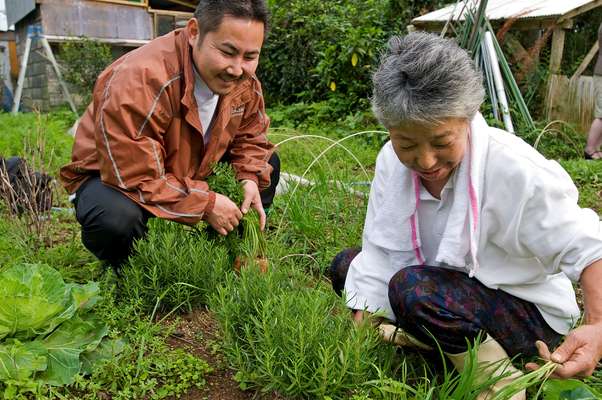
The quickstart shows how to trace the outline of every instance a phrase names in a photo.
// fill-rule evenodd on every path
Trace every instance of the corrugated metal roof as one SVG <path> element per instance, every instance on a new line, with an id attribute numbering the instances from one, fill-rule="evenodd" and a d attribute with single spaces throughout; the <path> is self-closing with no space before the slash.
<path id="1" fill-rule="evenodd" d="M 501 20 L 514 17 L 523 18 L 560 17 L 584 5 L 595 2 L 595 0 L 489 0 L 487 8 L 487 17 L 491 20 Z M 455 2 L 446 7 L 421 16 L 412 20 L 412 22 L 424 23 L 429 22 L 444 22 L 448 20 L 455 6 Z M 460 1 L 457 6 L 454 13 L 454 19 L 458 20 L 465 8 L 464 1 Z M 479 2 L 473 0 L 468 0 L 468 5 L 473 6 Z"/>

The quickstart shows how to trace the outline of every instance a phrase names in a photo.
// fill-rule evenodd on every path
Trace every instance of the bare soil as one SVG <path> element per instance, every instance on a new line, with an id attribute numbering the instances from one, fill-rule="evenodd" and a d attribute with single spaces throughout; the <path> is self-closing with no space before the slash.
<path id="1" fill-rule="evenodd" d="M 244 400 L 248 399 L 261 400 L 281 400 L 285 399 L 277 394 L 262 394 L 253 390 L 242 391 L 234 378 L 235 372 L 229 368 L 220 349 L 219 327 L 211 312 L 205 309 L 198 309 L 190 313 L 180 316 L 175 332 L 169 337 L 168 344 L 173 347 L 182 348 L 203 359 L 212 367 L 213 371 L 205 376 L 207 383 L 203 389 L 193 389 L 180 399 L 193 400 Z"/>

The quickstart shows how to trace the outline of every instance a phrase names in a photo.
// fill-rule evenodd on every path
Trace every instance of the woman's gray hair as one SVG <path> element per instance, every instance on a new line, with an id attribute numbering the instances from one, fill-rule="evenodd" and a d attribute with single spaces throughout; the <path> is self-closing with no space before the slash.
<path id="1" fill-rule="evenodd" d="M 389 40 L 387 49 L 381 58 L 379 67 L 373 76 L 373 87 L 372 108 L 377 119 L 387 128 L 397 127 L 406 122 L 434 124 L 440 123 L 443 119 L 451 117 L 473 119 L 484 99 L 484 91 L 481 74 L 476 68 L 468 53 L 453 40 L 422 32 L 415 32 L 404 36 L 394 36 Z"/>

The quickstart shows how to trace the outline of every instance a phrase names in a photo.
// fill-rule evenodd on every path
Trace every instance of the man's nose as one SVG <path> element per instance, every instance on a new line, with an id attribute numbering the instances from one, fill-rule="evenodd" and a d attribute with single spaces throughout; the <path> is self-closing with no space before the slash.
<path id="1" fill-rule="evenodd" d="M 241 64 L 240 60 L 236 59 L 231 62 L 231 63 L 226 70 L 226 72 L 230 75 L 234 77 L 239 78 L 242 76 L 243 72 L 242 64 Z"/>

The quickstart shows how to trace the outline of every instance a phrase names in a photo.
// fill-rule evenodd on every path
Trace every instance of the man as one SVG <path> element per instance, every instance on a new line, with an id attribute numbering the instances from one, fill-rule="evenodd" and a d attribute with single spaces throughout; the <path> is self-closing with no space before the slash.
<path id="1" fill-rule="evenodd" d="M 147 219 L 153 216 L 193 225 L 204 219 L 222 236 L 233 230 L 251 206 L 259 213 L 261 228 L 265 226 L 265 208 L 271 204 L 278 178 L 279 162 L 266 136 L 269 120 L 265 114 L 261 86 L 255 74 L 268 21 L 268 11 L 264 0 L 200 0 L 193 17 L 184 28 L 158 38 L 118 59 L 98 77 L 92 100 L 77 129 L 71 163 L 61 168 L 61 179 L 68 192 L 75 196 L 76 217 L 82 226 L 82 240 L 85 246 L 100 259 L 118 267 L 126 260 L 134 240 L 145 235 Z M 224 195 L 213 192 L 204 180 L 211 172 L 212 165 L 220 160 L 231 162 L 244 189 L 244 200 L 240 208 Z"/>
<path id="2" fill-rule="evenodd" d="M 602 152 L 599 150 L 602 145 L 602 51 L 599 51 L 597 61 L 594 70 L 595 97 L 596 96 L 594 111 L 594 119 L 592 123 L 588 134 L 587 143 L 584 152 L 585 159 L 593 159 L 602 160 Z M 601 24 L 598 31 L 598 41 L 602 46 L 602 24 Z"/>

